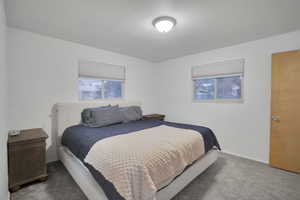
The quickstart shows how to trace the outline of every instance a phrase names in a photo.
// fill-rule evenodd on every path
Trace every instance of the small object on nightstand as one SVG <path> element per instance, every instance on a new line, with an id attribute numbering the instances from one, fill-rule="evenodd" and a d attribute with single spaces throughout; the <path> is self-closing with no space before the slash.
<path id="1" fill-rule="evenodd" d="M 9 133 L 8 131 L 9 136 L 16 136 L 20 134 L 20 130 L 9 130 Z"/>
<path id="2" fill-rule="evenodd" d="M 8 166 L 9 184 L 9 188 L 11 192 L 17 191 L 21 185 L 37 180 L 41 181 L 45 181 L 48 177 L 47 173 L 46 162 L 46 144 L 45 140 L 49 137 L 42 129 L 31 129 L 29 130 L 22 130 L 20 134 L 15 136 L 9 136 L 7 145 L 8 149 Z"/>
<path id="3" fill-rule="evenodd" d="M 144 115 L 143 118 L 146 119 L 154 119 L 164 121 L 165 115 L 159 114 L 147 114 L 149 115 Z"/>

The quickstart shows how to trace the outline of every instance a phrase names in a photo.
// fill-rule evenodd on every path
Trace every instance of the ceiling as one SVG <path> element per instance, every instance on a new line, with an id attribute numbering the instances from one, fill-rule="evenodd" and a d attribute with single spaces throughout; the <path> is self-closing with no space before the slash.
<path id="1" fill-rule="evenodd" d="M 5 4 L 7 17 L 9 26 L 43 34 L 62 39 L 75 42 L 156 62 L 191 54 L 236 44 L 296 30 L 300 28 L 300 0 L 294 0 L 6 0 Z M 168 33 L 160 33 L 153 28 L 152 21 L 155 17 L 166 15 L 176 18 L 177 24 L 174 30 Z"/>

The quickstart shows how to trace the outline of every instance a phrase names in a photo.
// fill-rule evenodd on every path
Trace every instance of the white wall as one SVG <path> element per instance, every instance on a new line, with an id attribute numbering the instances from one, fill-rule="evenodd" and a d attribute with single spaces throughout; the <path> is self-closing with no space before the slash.
<path id="1" fill-rule="evenodd" d="M 8 46 L 9 86 L 9 128 L 14 129 L 22 129 L 38 127 L 44 128 L 51 138 L 51 110 L 53 105 L 58 102 L 78 101 L 78 90 L 77 86 L 78 68 L 78 60 L 81 59 L 104 62 L 113 64 L 126 65 L 125 95 L 127 99 L 142 101 L 143 109 L 145 113 L 155 112 L 156 105 L 155 102 L 154 88 L 152 82 L 153 72 L 153 64 L 142 60 L 126 56 L 73 43 L 36 34 L 16 29 L 8 28 Z M 54 137 L 47 140 L 47 153 L 48 161 L 52 161 L 56 159 L 56 151 L 52 141 Z"/>
<path id="2" fill-rule="evenodd" d="M 211 51 L 171 60 L 161 63 L 156 68 L 157 78 L 156 82 L 157 86 L 160 90 L 159 99 L 159 111 L 167 115 L 167 120 L 179 122 L 184 122 L 207 126 L 213 129 L 219 140 L 224 151 L 239 155 L 260 161 L 268 162 L 269 158 L 270 111 L 271 89 L 271 54 L 276 52 L 292 50 L 300 48 L 300 31 L 278 36 Z M 205 103 L 192 103 L 192 83 L 190 75 L 191 66 L 239 58 L 246 58 L 245 73 L 245 84 L 244 89 L 245 99 L 243 104 Z"/>
<path id="3" fill-rule="evenodd" d="M 6 21 L 4 9 L 3 0 L 0 0 L 0 199 L 4 200 L 9 198 L 8 188 L 7 167 L 7 153 L 6 149 L 7 135 L 7 127 L 6 122 L 7 114 L 6 110 L 7 104 L 7 83 L 6 78 L 7 74 L 6 67 L 6 31 Z"/>

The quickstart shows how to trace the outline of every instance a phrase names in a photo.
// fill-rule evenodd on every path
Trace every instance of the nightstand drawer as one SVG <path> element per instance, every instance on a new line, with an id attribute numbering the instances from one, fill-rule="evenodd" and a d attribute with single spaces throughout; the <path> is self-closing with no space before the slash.
<path id="1" fill-rule="evenodd" d="M 46 145 L 45 142 L 34 142 L 34 143 L 19 145 L 14 145 L 10 146 L 8 154 L 9 162 L 8 161 L 9 170 L 9 186 L 12 187 L 23 184 L 40 176 L 46 174 L 46 164 L 45 166 L 46 160 L 45 156 L 46 152 L 45 149 Z"/>

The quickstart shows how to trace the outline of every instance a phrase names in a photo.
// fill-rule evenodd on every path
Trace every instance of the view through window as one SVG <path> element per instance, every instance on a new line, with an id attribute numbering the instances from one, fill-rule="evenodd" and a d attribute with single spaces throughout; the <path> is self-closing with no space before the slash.
<path id="1" fill-rule="evenodd" d="M 83 100 L 107 99 L 111 99 L 122 98 L 123 96 L 123 81 L 117 80 L 105 80 L 89 78 L 81 77 L 79 79 L 79 87 L 80 99 Z"/>
<path id="2" fill-rule="evenodd" d="M 241 75 L 237 75 L 235 76 L 231 76 L 211 78 L 203 78 L 195 79 L 193 80 L 194 86 L 194 99 L 197 100 L 241 100 L 242 98 L 242 77 Z"/>

